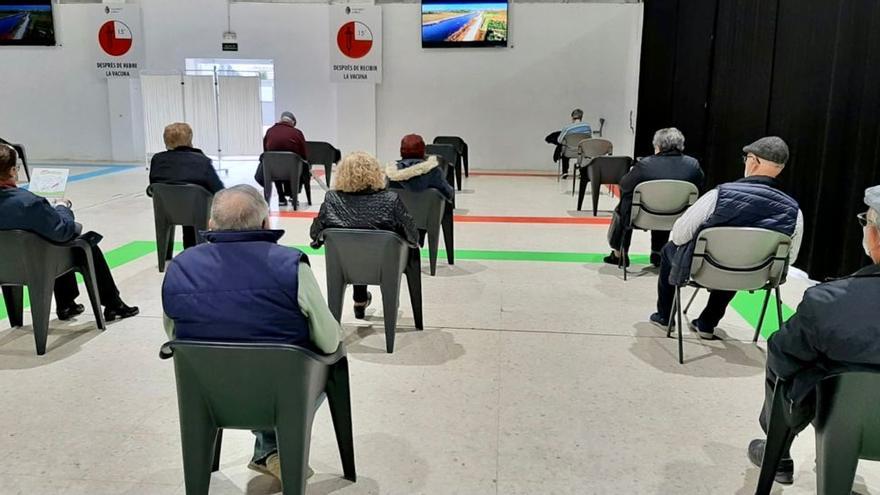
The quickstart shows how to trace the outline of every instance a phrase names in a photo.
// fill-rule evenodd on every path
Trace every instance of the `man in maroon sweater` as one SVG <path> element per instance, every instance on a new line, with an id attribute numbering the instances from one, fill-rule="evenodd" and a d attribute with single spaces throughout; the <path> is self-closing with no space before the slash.
<path id="1" fill-rule="evenodd" d="M 296 126 L 296 119 L 292 112 L 286 111 L 281 115 L 281 120 L 269 129 L 266 133 L 263 142 L 265 152 L 274 151 L 286 151 L 295 153 L 307 162 L 308 158 L 305 138 L 303 134 Z M 288 196 L 292 201 L 296 201 L 296 197 L 290 189 L 289 183 L 285 181 L 274 181 L 279 198 L 279 206 L 286 206 Z M 301 184 L 311 179 L 310 166 L 306 166 L 302 171 Z M 257 170 L 256 181 L 263 186 L 262 167 Z"/>

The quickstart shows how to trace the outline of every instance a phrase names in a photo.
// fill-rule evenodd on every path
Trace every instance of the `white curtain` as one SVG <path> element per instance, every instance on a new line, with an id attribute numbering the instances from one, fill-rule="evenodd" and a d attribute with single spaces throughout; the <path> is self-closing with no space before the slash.
<path id="1" fill-rule="evenodd" d="M 185 119 L 193 129 L 193 145 L 210 155 L 216 155 L 218 148 L 217 119 L 216 101 L 213 75 L 199 76 L 186 75 L 184 79 Z"/>
<path id="2" fill-rule="evenodd" d="M 221 141 L 224 156 L 259 155 L 262 151 L 262 104 L 260 99 L 261 83 L 259 77 L 236 76 L 219 76 L 219 102 Z"/>
<path id="3" fill-rule="evenodd" d="M 141 80 L 145 127 L 145 141 L 147 154 L 151 155 L 165 150 L 163 135 L 164 129 L 168 124 L 185 120 L 183 94 L 180 75 L 142 75 Z"/>

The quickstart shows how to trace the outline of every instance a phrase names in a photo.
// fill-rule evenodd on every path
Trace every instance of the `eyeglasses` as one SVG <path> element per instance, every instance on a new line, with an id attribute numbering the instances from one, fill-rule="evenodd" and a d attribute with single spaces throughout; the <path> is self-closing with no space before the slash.
<path id="1" fill-rule="evenodd" d="M 867 217 L 867 212 L 857 214 L 857 218 L 859 222 L 862 227 L 866 227 L 869 224 L 874 224 L 874 222 L 870 221 Z"/>

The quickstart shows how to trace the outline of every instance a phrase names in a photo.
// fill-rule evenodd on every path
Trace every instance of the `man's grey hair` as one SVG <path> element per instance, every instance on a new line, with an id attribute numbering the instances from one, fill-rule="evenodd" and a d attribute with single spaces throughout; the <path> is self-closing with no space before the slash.
<path id="1" fill-rule="evenodd" d="M 269 214 L 269 208 L 261 192 L 249 185 L 238 185 L 222 190 L 214 195 L 211 216 L 213 230 L 243 231 L 248 230 L 261 230 Z"/>
<path id="2" fill-rule="evenodd" d="M 681 152 L 683 152 L 685 148 L 685 136 L 676 128 L 673 127 L 657 130 L 653 138 L 653 146 L 663 152 L 674 150 Z"/>
<path id="3" fill-rule="evenodd" d="M 572 111 L 571 115 L 572 119 L 577 120 L 581 120 L 583 119 L 584 113 L 581 109 L 576 109 Z"/>

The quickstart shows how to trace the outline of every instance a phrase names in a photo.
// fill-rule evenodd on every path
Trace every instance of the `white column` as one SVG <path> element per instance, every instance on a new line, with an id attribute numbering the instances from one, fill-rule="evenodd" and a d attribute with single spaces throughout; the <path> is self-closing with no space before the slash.
<path id="1" fill-rule="evenodd" d="M 111 78 L 106 80 L 108 85 L 108 103 L 110 122 L 112 157 L 113 161 L 125 163 L 138 163 L 143 162 L 143 122 L 135 122 L 140 109 L 135 107 L 134 95 L 140 94 L 132 90 L 133 81 L 126 78 Z M 140 151 L 138 151 L 136 143 L 140 143 Z"/>
<path id="2" fill-rule="evenodd" d="M 365 151 L 375 155 L 377 146 L 376 119 L 376 85 L 365 83 L 336 83 L 337 93 L 337 134 L 338 146 L 345 154 L 355 151 Z M 381 162 L 387 161 L 390 157 L 378 157 Z"/>

